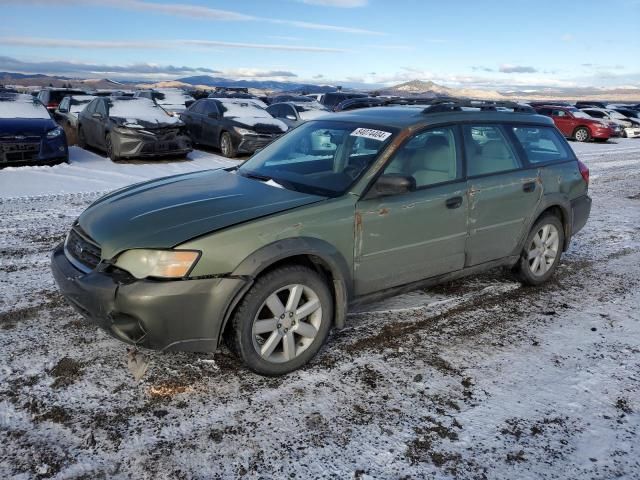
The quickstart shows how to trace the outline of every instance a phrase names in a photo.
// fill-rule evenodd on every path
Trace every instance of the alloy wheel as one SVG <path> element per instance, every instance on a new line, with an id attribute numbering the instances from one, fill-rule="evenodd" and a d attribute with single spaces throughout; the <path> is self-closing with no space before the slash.
<path id="1" fill-rule="evenodd" d="M 256 351 L 264 360 L 274 363 L 283 363 L 294 359 L 307 349 L 313 342 L 321 326 L 323 312 L 320 300 L 315 291 L 306 285 L 298 284 L 290 284 L 270 294 L 258 310 L 253 322 L 252 331 L 253 345 Z"/>
<path id="2" fill-rule="evenodd" d="M 575 136 L 576 140 L 580 142 L 583 142 L 589 139 L 589 135 L 588 131 L 585 128 L 581 128 L 576 131 Z"/>
<path id="3" fill-rule="evenodd" d="M 558 255 L 559 249 L 559 236 L 558 231 L 554 225 L 548 224 L 542 226 L 534 236 L 528 250 L 527 258 L 529 265 L 529 269 L 534 276 L 543 276 L 553 265 Z"/>

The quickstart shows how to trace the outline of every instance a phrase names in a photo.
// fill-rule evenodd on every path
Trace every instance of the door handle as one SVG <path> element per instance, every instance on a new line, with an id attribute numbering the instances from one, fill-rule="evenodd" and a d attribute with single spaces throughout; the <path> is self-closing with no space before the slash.
<path id="1" fill-rule="evenodd" d="M 536 187 L 536 183 L 534 182 L 528 182 L 523 184 L 523 191 L 528 193 L 534 191 Z"/>
<path id="2" fill-rule="evenodd" d="M 461 196 L 455 196 L 457 197 L 453 197 L 446 200 L 446 207 L 450 209 L 453 209 L 458 208 L 462 205 L 463 199 Z"/>

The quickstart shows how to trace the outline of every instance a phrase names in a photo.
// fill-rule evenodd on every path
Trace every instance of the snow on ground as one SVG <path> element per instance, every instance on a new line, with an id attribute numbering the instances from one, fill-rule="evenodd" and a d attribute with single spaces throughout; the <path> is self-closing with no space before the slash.
<path id="1" fill-rule="evenodd" d="M 38 169 L 0 171 L 0 185 L 14 187 L 8 176 L 23 183 L 24 196 L 16 189 L 10 201 L 0 199 L 0 410 L 0 478 L 416 478 L 565 479 L 640 478 L 640 140 L 619 140 L 605 144 L 571 144 L 591 170 L 593 209 L 589 223 L 574 240 L 554 280 L 542 288 L 524 288 L 500 270 L 371 305 L 349 315 L 347 329 L 333 333 L 325 347 L 309 367 L 282 378 L 268 379 L 249 373 L 225 350 L 213 355 L 148 353 L 152 367 L 138 385 L 126 371 L 125 346 L 85 323 L 57 294 L 48 269 L 48 254 L 78 214 L 92 201 L 106 186 L 99 182 L 66 194 L 46 195 L 57 190 Z M 92 161 L 118 185 L 155 175 L 171 174 L 191 163 L 110 165 L 98 157 Z M 92 169 L 73 161 L 59 168 L 90 182 Z M 194 159 L 204 168 L 220 160 L 209 156 Z M 40 195 L 28 178 L 36 174 Z"/>
<path id="2" fill-rule="evenodd" d="M 97 153 L 73 146 L 69 148 L 69 163 L 51 166 L 8 167 L 0 170 L 0 199 L 53 195 L 54 194 L 106 192 L 126 185 L 164 176 L 232 165 L 238 162 L 205 151 L 195 150 L 182 160 L 150 160 L 115 163 Z"/>

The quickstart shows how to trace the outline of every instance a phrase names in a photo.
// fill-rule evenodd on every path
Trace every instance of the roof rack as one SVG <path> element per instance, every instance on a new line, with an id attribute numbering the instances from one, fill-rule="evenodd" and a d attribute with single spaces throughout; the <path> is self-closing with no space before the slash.
<path id="1" fill-rule="evenodd" d="M 501 109 L 509 109 L 514 113 L 537 113 L 531 106 L 510 101 L 479 100 L 447 98 L 435 98 L 428 107 L 423 110 L 423 113 L 437 113 L 455 111 L 463 111 L 464 108 L 473 108 L 482 111 L 504 111 Z"/>

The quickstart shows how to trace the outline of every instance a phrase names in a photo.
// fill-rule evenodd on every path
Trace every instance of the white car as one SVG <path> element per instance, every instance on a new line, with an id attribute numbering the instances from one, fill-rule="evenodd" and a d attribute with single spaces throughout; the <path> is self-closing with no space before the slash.
<path id="1" fill-rule="evenodd" d="M 609 123 L 614 129 L 619 136 L 627 138 L 635 138 L 640 137 L 640 123 L 635 119 L 630 118 L 614 110 L 598 108 L 583 108 L 582 111 L 593 117 Z"/>

